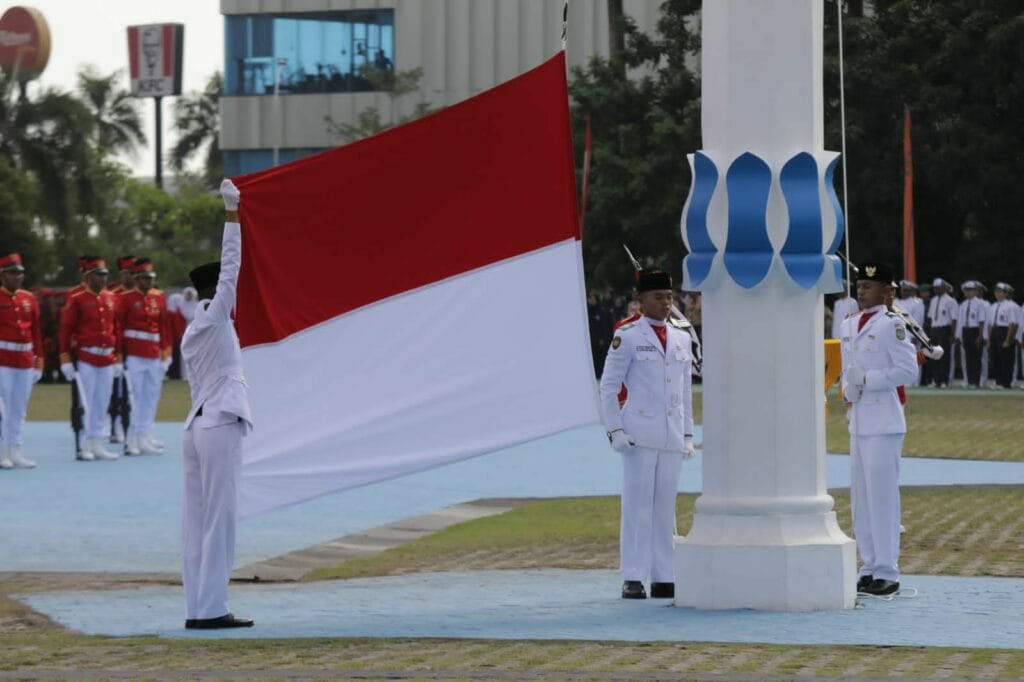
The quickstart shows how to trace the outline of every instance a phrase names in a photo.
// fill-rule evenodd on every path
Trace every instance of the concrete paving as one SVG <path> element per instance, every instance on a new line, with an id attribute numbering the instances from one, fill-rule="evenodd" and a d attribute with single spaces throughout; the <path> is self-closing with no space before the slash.
<path id="1" fill-rule="evenodd" d="M 704 611 L 669 607 L 669 600 L 623 600 L 618 597 L 619 577 L 615 570 L 574 571 L 551 569 L 528 571 L 487 571 L 428 573 L 316 583 L 232 586 L 232 611 L 256 618 L 256 628 L 230 631 L 201 632 L 183 629 L 183 598 L 179 587 L 155 586 L 109 591 L 42 593 L 18 596 L 19 600 L 70 628 L 89 634 L 124 636 L 152 634 L 171 637 L 237 638 L 348 637 L 441 637 L 501 639 L 550 639 L 648 641 L 767 642 L 781 644 L 856 644 L 1024 649 L 1024 579 L 903 576 L 902 586 L 919 590 L 915 598 L 898 598 L 890 602 L 868 597 L 856 609 L 806 613 L 773 613 L 746 611 Z"/>

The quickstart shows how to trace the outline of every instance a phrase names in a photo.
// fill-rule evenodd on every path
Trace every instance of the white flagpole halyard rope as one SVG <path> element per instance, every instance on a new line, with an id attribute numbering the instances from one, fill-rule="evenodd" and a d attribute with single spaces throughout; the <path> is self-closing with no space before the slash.
<path id="1" fill-rule="evenodd" d="M 852 296 L 852 285 L 850 251 L 850 237 L 851 231 L 848 207 L 848 182 L 846 136 L 845 109 L 844 67 L 843 48 L 843 15 L 842 0 L 836 0 L 838 22 L 837 20 L 838 40 L 840 112 L 841 122 L 841 145 L 843 188 L 843 209 L 845 224 L 845 249 L 847 293 Z"/>
<path id="2" fill-rule="evenodd" d="M 569 0 L 565 0 L 563 7 L 563 15 L 561 41 L 561 49 L 565 52 L 567 48 L 568 22 L 568 16 Z"/>

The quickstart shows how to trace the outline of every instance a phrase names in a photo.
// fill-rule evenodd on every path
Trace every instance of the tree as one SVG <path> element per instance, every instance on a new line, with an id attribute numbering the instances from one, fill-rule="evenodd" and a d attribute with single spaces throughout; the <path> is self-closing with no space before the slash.
<path id="1" fill-rule="evenodd" d="M 23 96 L 17 97 L 4 76 L 0 74 L 0 152 L 14 167 L 32 178 L 37 191 L 32 209 L 44 224 L 52 228 L 57 260 L 61 268 L 54 275 L 58 281 L 72 281 L 75 277 L 73 263 L 86 241 L 91 224 L 90 216 L 96 215 L 102 201 L 94 181 L 98 158 L 90 143 L 94 122 L 86 106 L 72 95 L 52 89 L 46 89 L 34 98 Z"/>
<path id="2" fill-rule="evenodd" d="M 121 71 L 116 71 L 106 76 L 99 75 L 93 66 L 85 66 L 78 72 L 78 94 L 89 108 L 94 121 L 94 143 L 101 154 L 122 152 L 133 154 L 139 145 L 145 144 L 146 140 L 137 100 L 127 90 L 117 88 L 117 82 L 121 76 Z"/>
<path id="3" fill-rule="evenodd" d="M 35 207 L 36 193 L 35 184 L 29 176 L 15 167 L 6 157 L 0 155 L 0 244 L 5 251 L 18 251 L 28 267 L 29 283 L 39 282 L 50 272 L 54 264 L 53 251 L 49 243 L 43 239 L 36 227 Z"/>
<path id="4" fill-rule="evenodd" d="M 202 92 L 193 92 L 178 98 L 173 106 L 174 128 L 178 137 L 170 153 L 170 165 L 177 172 L 182 172 L 187 162 L 196 154 L 205 151 L 203 178 L 208 187 L 213 187 L 219 184 L 223 176 L 223 156 L 219 146 L 220 119 L 219 114 L 219 100 L 223 92 L 223 78 L 219 71 L 211 76 Z"/>
<path id="5" fill-rule="evenodd" d="M 700 6 L 693 0 L 671 0 L 665 3 L 656 36 L 645 36 L 630 22 L 625 22 L 625 49 L 621 63 L 594 57 L 585 69 L 573 69 L 570 89 L 577 158 L 581 158 L 586 114 L 592 117 L 593 143 L 587 218 L 583 241 L 585 267 L 590 288 L 628 289 L 632 281 L 631 266 L 621 246 L 625 244 L 645 263 L 677 271 L 684 251 L 679 228 L 680 215 L 690 181 L 686 153 L 700 147 L 699 82 L 685 62 L 698 50 L 699 42 L 688 22 Z M 626 77 L 623 66 L 650 74 L 642 77 Z"/>

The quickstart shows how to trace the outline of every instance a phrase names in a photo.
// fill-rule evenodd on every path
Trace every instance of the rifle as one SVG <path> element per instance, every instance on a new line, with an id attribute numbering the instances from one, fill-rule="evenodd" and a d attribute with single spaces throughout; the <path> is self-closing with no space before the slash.
<path id="1" fill-rule="evenodd" d="M 75 455 L 77 459 L 80 451 L 80 435 L 84 427 L 83 419 L 85 410 L 77 382 L 77 377 L 70 382 L 72 396 L 70 416 L 71 424 L 74 433 L 75 447 Z"/>
<path id="2" fill-rule="evenodd" d="M 115 432 L 115 427 L 118 417 L 120 417 L 123 428 L 126 434 L 129 426 L 131 408 L 129 391 L 126 377 L 123 374 L 120 378 L 114 378 L 110 404 L 108 408 L 108 413 L 110 416 L 110 427 L 112 436 Z"/>

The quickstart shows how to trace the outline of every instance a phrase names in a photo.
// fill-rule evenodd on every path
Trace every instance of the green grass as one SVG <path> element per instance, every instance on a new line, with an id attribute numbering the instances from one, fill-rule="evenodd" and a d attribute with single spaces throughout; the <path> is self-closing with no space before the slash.
<path id="1" fill-rule="evenodd" d="M 993 460 L 1024 461 L 1024 392 L 1017 391 L 992 392 L 988 391 L 960 392 L 956 394 L 925 390 L 919 391 L 911 389 L 905 409 L 908 428 L 903 450 L 904 456 Z M 845 407 L 839 403 L 834 392 L 828 397 L 827 438 L 827 452 L 850 452 Z"/>
<path id="2" fill-rule="evenodd" d="M 615 496 L 544 500 L 499 515 L 463 523 L 374 555 L 315 570 L 306 577 L 311 580 L 353 578 L 423 571 L 552 568 L 616 568 L 618 560 L 619 499 Z M 902 494 L 904 533 L 901 565 L 907 573 L 1024 577 L 1024 486 L 965 486 L 961 487 L 904 488 Z M 848 491 L 833 491 L 839 525 L 850 535 L 852 526 Z M 677 498 L 677 528 L 684 533 L 691 527 L 695 494 Z"/>
<path id="3" fill-rule="evenodd" d="M 35 384 L 30 398 L 27 417 L 28 421 L 69 421 L 70 417 L 71 394 L 69 384 L 41 384 Z M 188 383 L 182 380 L 166 380 L 163 385 L 162 395 L 158 406 L 157 421 L 183 422 L 191 404 Z"/>

